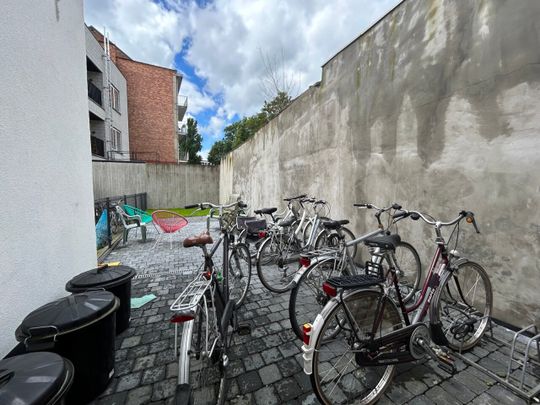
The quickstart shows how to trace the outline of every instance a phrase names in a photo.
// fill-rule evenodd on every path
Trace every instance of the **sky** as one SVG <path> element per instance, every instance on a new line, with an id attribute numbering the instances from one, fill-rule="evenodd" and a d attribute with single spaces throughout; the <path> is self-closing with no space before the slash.
<path id="1" fill-rule="evenodd" d="M 321 66 L 399 2 L 398 0 L 138 0 L 85 0 L 85 22 L 102 31 L 106 29 L 111 40 L 133 59 L 178 70 L 183 76 L 180 94 L 188 97 L 188 108 L 184 122 L 189 117 L 195 118 L 203 138 L 202 154 L 205 159 L 212 145 L 223 136 L 223 129 L 231 123 L 260 111 L 269 94 L 263 90 L 269 60 L 275 67 L 274 72 L 291 83 L 291 96 L 296 96 L 321 79 Z"/>

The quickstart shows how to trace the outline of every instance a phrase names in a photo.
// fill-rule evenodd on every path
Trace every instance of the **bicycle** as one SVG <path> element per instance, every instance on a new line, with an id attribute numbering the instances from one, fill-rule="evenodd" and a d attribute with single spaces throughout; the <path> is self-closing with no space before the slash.
<path id="1" fill-rule="evenodd" d="M 247 245 L 240 243 L 230 244 L 229 228 L 220 220 L 220 237 L 215 243 L 209 233 L 209 221 L 207 221 L 207 232 L 185 239 L 183 243 L 185 248 L 198 247 L 202 249 L 204 258 L 202 268 L 174 302 L 170 308 L 174 313 L 170 321 L 175 324 L 175 335 L 174 350 L 178 357 L 179 369 L 175 400 L 177 404 L 188 405 L 200 402 L 209 402 L 224 403 L 228 388 L 227 367 L 229 362 L 228 351 L 234 333 L 249 334 L 249 326 L 237 324 L 236 313 L 246 296 L 251 275 L 251 265 Z M 217 205 L 210 203 L 204 203 L 186 206 L 186 208 L 210 208 L 209 218 L 213 214 L 212 210 L 217 210 L 221 219 L 223 210 L 235 206 L 243 206 L 243 202 L 237 202 L 227 205 Z M 213 377 L 216 364 L 218 368 L 220 382 L 217 392 L 209 389 L 208 384 L 212 382 L 204 379 Z M 223 253 L 223 274 L 214 264 L 212 258 L 221 244 Z M 180 344 L 178 344 L 179 324 L 183 324 Z M 190 373 L 196 372 L 196 378 L 190 384 Z M 209 252 L 206 245 L 212 245 Z"/>
<path id="2" fill-rule="evenodd" d="M 353 204 L 357 207 L 376 210 L 375 215 L 378 225 L 377 229 L 351 241 L 347 241 L 343 235 L 342 224 L 349 221 L 330 221 L 325 224 L 332 232 L 327 243 L 335 249 L 318 249 L 301 256 L 300 263 L 302 267 L 295 277 L 289 301 L 289 317 L 292 329 L 301 340 L 303 336 L 302 325 L 313 320 L 329 300 L 322 288 L 323 281 L 334 276 L 360 274 L 364 272 L 366 267 L 379 264 L 394 267 L 398 277 L 404 302 L 408 302 L 417 290 L 421 279 L 421 262 L 418 254 L 414 247 L 408 243 L 400 240 L 397 244 L 395 250 L 389 250 L 382 252 L 380 248 L 370 248 L 371 258 L 364 267 L 357 266 L 350 252 L 350 245 L 356 246 L 365 240 L 380 235 L 390 235 L 390 228 L 396 227 L 396 223 L 403 218 L 392 219 L 391 211 L 402 209 L 398 203 L 384 208 L 380 208 L 372 204 Z M 381 214 L 389 213 L 389 221 L 385 226 L 381 220 Z"/>
<path id="3" fill-rule="evenodd" d="M 376 401 L 389 386 L 397 364 L 423 359 L 426 355 L 437 361 L 438 366 L 451 373 L 455 371 L 452 359 L 441 346 L 464 350 L 471 348 L 480 340 L 488 324 L 492 307 L 492 294 L 490 281 L 485 270 L 479 265 L 459 256 L 455 249 L 449 252 L 447 244 L 441 233 L 441 228 L 455 225 L 451 237 L 456 230 L 456 247 L 459 233 L 459 224 L 464 219 L 473 225 L 479 234 L 473 212 L 461 211 L 457 218 L 449 222 L 442 222 L 416 211 L 404 211 L 401 215 L 424 221 L 435 228 L 437 247 L 420 295 L 414 304 L 406 307 L 402 301 L 394 268 L 390 268 L 387 274 L 383 274 L 381 266 L 372 266 L 366 275 L 331 278 L 323 283 L 323 289 L 331 298 L 317 317 L 313 325 L 305 325 L 303 352 L 304 356 L 304 371 L 310 376 L 313 389 L 319 400 L 325 404 L 352 402 L 356 404 L 370 404 Z M 385 236 L 365 240 L 368 244 L 386 250 L 396 248 L 396 238 Z M 390 277 L 396 298 L 392 297 L 385 282 L 386 277 Z M 429 313 L 429 328 L 423 321 Z M 408 316 L 414 312 L 412 320 Z"/>

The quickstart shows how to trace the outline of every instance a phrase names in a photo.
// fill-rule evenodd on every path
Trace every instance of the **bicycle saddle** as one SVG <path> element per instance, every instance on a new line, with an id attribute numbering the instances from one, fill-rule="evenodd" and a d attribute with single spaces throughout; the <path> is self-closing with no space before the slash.
<path id="1" fill-rule="evenodd" d="M 183 246 L 187 248 L 195 246 L 200 246 L 213 243 L 213 240 L 211 236 L 207 233 L 201 233 L 203 234 L 193 236 L 186 238 L 183 242 Z"/>
<path id="2" fill-rule="evenodd" d="M 397 246 L 401 241 L 400 235 L 395 234 L 390 235 L 382 235 L 369 238 L 364 240 L 365 245 L 372 247 L 379 247 L 385 249 L 395 250 Z"/>
<path id="3" fill-rule="evenodd" d="M 287 227 L 291 225 L 295 222 L 296 219 L 293 217 L 288 218 L 290 219 L 283 220 L 278 223 L 278 225 L 283 227 Z"/>
<path id="4" fill-rule="evenodd" d="M 330 229 L 339 229 L 340 227 L 349 223 L 349 220 L 329 220 L 327 221 L 323 221 L 323 224 L 325 228 Z"/>
<path id="5" fill-rule="evenodd" d="M 273 207 L 271 208 L 264 208 L 256 210 L 254 210 L 254 213 L 259 215 L 266 214 L 271 214 L 277 211 L 277 208 Z"/>

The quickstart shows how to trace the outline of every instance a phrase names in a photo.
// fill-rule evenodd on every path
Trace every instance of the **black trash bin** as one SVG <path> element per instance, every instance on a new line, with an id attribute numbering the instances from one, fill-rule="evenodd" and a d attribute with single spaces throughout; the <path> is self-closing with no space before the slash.
<path id="1" fill-rule="evenodd" d="M 54 352 L 66 358 L 72 362 L 75 370 L 75 376 L 72 386 L 67 395 L 67 404 L 84 404 L 92 400 L 105 389 L 114 373 L 115 329 L 115 313 L 119 306 L 119 300 L 112 293 L 105 291 L 90 291 L 84 293 L 74 294 L 42 306 L 31 313 L 25 318 L 15 332 L 16 337 L 19 342 L 23 342 L 26 352 L 45 351 Z"/>
<path id="2" fill-rule="evenodd" d="M 78 293 L 90 290 L 103 289 L 112 293 L 120 299 L 120 307 L 116 314 L 116 333 L 119 334 L 128 328 L 130 319 L 131 280 L 136 274 L 135 270 L 127 266 L 108 266 L 106 264 L 80 274 L 69 281 L 65 287 L 68 292 Z"/>
<path id="3" fill-rule="evenodd" d="M 54 353 L 43 352 L 25 354 L 5 359 L 0 361 L 0 404 L 9 405 L 19 404 L 30 405 L 37 405 L 46 404 L 50 405 L 63 404 L 65 396 L 73 380 L 73 366 L 70 361 Z"/>

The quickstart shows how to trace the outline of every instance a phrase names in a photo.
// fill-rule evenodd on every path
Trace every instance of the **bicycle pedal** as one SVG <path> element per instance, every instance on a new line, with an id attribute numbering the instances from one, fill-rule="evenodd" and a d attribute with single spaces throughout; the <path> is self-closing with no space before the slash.
<path id="1" fill-rule="evenodd" d="M 236 330 L 237 330 L 238 335 L 242 336 L 246 336 L 251 334 L 251 325 L 248 323 L 238 323 Z"/>
<path id="2" fill-rule="evenodd" d="M 456 369 L 453 363 L 449 363 L 442 361 L 440 361 L 436 363 L 438 363 L 438 367 L 444 371 L 452 375 L 456 373 Z"/>

